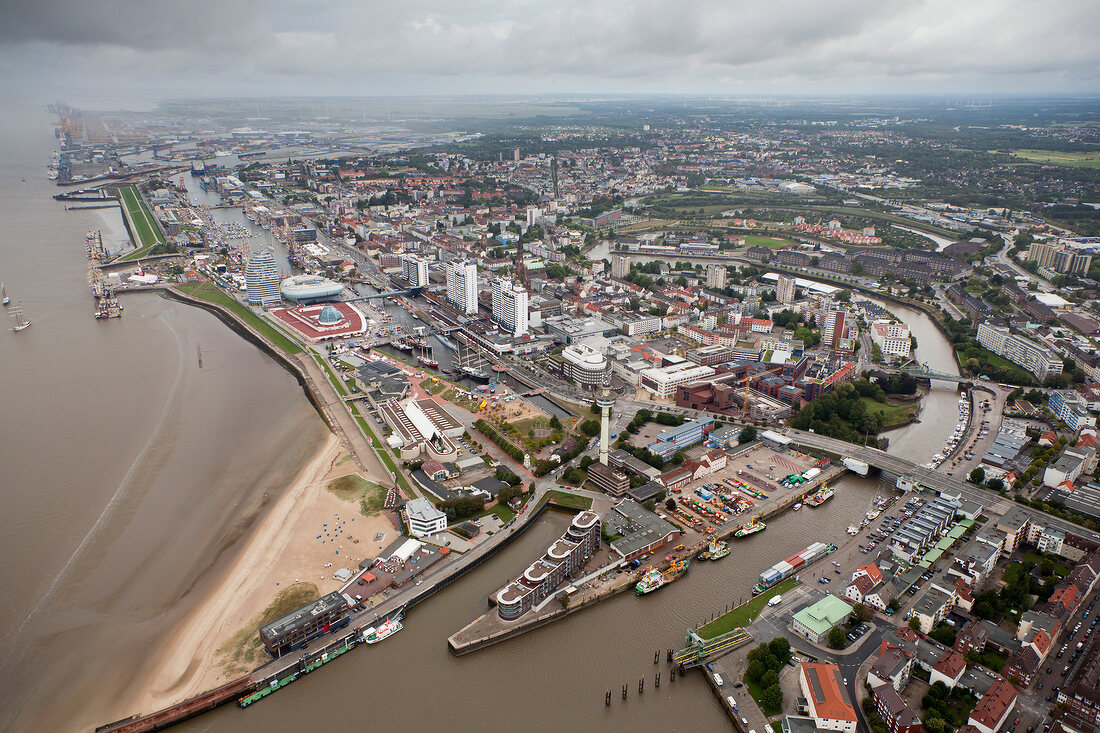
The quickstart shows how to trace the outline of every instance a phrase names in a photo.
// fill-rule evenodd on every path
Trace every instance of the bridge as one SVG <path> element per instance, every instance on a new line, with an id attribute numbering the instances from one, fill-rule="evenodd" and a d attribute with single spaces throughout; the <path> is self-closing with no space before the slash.
<path id="1" fill-rule="evenodd" d="M 920 489 L 957 495 L 986 507 L 1001 501 L 1012 501 L 993 491 L 981 488 L 968 482 L 890 454 L 876 448 L 860 446 L 841 440 L 817 434 L 794 429 L 786 429 L 783 433 L 796 444 L 840 456 L 852 458 L 894 475 Z M 1100 534 L 1089 531 L 1077 525 L 1037 510 L 1028 508 L 1033 515 L 1042 516 L 1047 525 L 1096 541 L 1100 541 Z"/>
<path id="2" fill-rule="evenodd" d="M 402 295 L 419 295 L 421 288 L 409 288 L 404 290 L 394 290 L 385 292 L 381 292 L 371 295 L 361 295 L 354 297 L 344 299 L 343 302 L 353 302 L 394 297 Z"/>
<path id="3" fill-rule="evenodd" d="M 925 378 L 958 383 L 974 381 L 969 377 L 964 377 L 957 374 L 952 374 L 940 372 L 933 370 L 924 364 L 910 364 L 902 367 L 896 371 L 918 378 Z M 894 371 L 896 370 L 884 370 L 887 371 Z"/>

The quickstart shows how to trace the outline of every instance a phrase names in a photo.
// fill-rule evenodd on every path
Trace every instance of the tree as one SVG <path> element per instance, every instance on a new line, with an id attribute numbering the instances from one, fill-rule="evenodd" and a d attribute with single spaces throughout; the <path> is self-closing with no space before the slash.
<path id="1" fill-rule="evenodd" d="M 971 471 L 968 477 L 969 482 L 980 485 L 985 481 L 985 472 L 983 468 L 977 467 Z"/>
<path id="2" fill-rule="evenodd" d="M 594 419 L 590 419 L 580 423 L 579 429 L 591 438 L 600 433 L 601 427 L 600 421 Z"/>
<path id="3" fill-rule="evenodd" d="M 920 631 L 920 621 L 916 617 L 912 617 L 909 621 L 908 625 L 911 630 L 916 631 Z"/>
<path id="4" fill-rule="evenodd" d="M 738 437 L 738 443 L 741 444 L 749 443 L 757 438 L 757 432 L 755 427 L 751 426 L 746 426 L 740 433 Z"/>
<path id="5" fill-rule="evenodd" d="M 827 641 L 830 648 L 839 649 L 844 648 L 846 639 L 844 632 L 838 627 L 833 626 L 828 633 L 827 637 Z"/>
<path id="6" fill-rule="evenodd" d="M 769 650 L 783 665 L 789 660 L 791 655 L 790 650 L 790 641 L 783 637 L 777 637 L 768 643 Z"/>
<path id="7" fill-rule="evenodd" d="M 549 422 L 549 427 L 553 430 L 561 430 L 562 426 L 561 422 L 557 415 L 553 415 Z"/>
<path id="8" fill-rule="evenodd" d="M 856 622 L 865 622 L 870 621 L 873 617 L 873 611 L 865 605 L 861 603 L 856 603 L 853 608 L 853 617 Z"/>
<path id="9" fill-rule="evenodd" d="M 766 670 L 766 669 L 763 663 L 760 659 L 755 659 L 750 661 L 745 674 L 748 679 L 755 682 L 759 680 Z"/>
<path id="10" fill-rule="evenodd" d="M 778 684 L 778 675 L 777 671 L 773 669 L 769 669 L 762 674 L 759 683 L 762 687 L 767 688 Z"/>
<path id="11" fill-rule="evenodd" d="M 765 709 L 776 710 L 781 709 L 783 701 L 783 694 L 780 685 L 776 684 L 766 688 L 761 694 L 761 703 Z"/>
<path id="12" fill-rule="evenodd" d="M 1003 480 L 998 478 L 999 479 L 992 479 L 987 482 L 986 487 L 992 491 L 1001 492 L 1004 488 L 1004 484 Z"/>

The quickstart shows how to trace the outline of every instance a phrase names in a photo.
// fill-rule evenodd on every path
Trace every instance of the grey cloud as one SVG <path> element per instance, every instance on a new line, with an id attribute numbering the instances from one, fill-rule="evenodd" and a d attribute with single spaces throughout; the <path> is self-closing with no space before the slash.
<path id="1" fill-rule="evenodd" d="M 1100 53 L 1090 34 L 1100 23 L 1100 4 L 1060 1 L 1037 3 L 984 0 L 914 0 L 906 4 L 866 0 L 805 1 L 693 0 L 554 0 L 550 2 L 491 2 L 487 0 L 405 2 L 196 0 L 169 3 L 162 0 L 8 0 L 0 30 L 0 55 L 9 60 L 34 45 L 55 48 L 58 67 L 77 56 L 91 61 L 102 75 L 122 81 L 136 75 L 199 76 L 224 86 L 236 78 L 287 80 L 300 92 L 313 79 L 331 84 L 344 79 L 351 93 L 370 92 L 373 86 L 395 87 L 405 78 L 421 85 L 433 78 L 459 92 L 464 79 L 514 91 L 517 84 L 537 93 L 545 85 L 581 91 L 615 91 L 623 88 L 677 91 L 768 89 L 774 85 L 815 88 L 843 83 L 847 89 L 937 83 L 1010 86 L 1014 80 L 1032 91 L 1054 82 L 1081 91 L 1097 91 Z"/>

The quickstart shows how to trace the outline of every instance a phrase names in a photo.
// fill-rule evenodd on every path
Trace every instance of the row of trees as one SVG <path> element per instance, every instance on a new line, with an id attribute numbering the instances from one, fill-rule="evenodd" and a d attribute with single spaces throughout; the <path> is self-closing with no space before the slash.
<path id="1" fill-rule="evenodd" d="M 833 391 L 815 399 L 798 411 L 791 419 L 791 426 L 797 429 L 808 430 L 850 442 L 862 445 L 883 428 L 883 419 L 880 414 L 869 412 L 856 387 L 850 382 L 842 382 Z"/>
<path id="2" fill-rule="evenodd" d="M 750 650 L 747 655 L 748 666 L 745 673 L 745 680 L 753 683 L 761 689 L 759 702 L 767 710 L 781 710 L 783 701 L 783 695 L 779 682 L 779 672 L 791 658 L 790 642 L 781 636 Z"/>

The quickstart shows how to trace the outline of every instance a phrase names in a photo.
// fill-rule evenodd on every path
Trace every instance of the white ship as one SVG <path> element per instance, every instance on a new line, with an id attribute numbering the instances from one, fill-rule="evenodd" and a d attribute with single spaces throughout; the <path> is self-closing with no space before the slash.
<path id="1" fill-rule="evenodd" d="M 20 305 L 17 305 L 11 308 L 10 314 L 15 320 L 15 325 L 9 330 L 14 333 L 18 332 L 30 327 L 33 322 L 29 319 L 25 318 L 24 314 Z"/>

